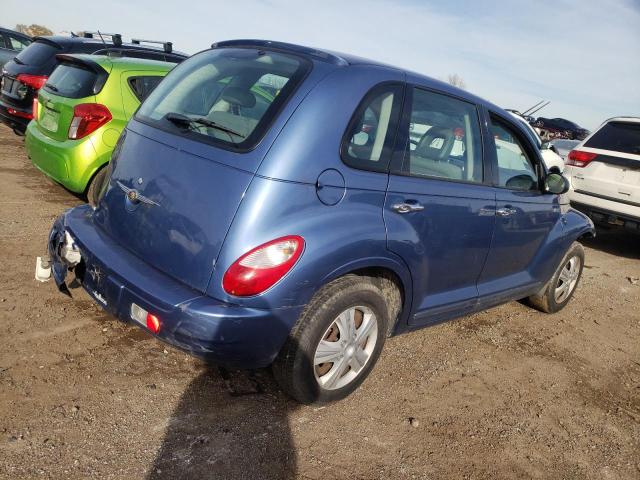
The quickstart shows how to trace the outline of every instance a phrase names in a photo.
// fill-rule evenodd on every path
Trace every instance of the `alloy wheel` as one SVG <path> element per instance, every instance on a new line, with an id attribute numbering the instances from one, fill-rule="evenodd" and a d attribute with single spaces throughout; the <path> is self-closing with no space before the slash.
<path id="1" fill-rule="evenodd" d="M 569 259 L 562 269 L 558 279 L 554 293 L 554 298 L 556 303 L 561 303 L 566 300 L 573 291 L 578 281 L 581 268 L 581 260 L 577 255 Z"/>

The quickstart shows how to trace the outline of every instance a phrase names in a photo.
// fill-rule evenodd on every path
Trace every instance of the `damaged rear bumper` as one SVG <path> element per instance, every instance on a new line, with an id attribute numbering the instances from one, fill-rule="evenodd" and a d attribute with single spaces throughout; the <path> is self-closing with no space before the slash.
<path id="1" fill-rule="evenodd" d="M 65 281 L 71 267 L 62 255 L 66 231 L 70 235 L 80 252 L 81 260 L 73 269 L 76 278 L 93 299 L 107 311 L 121 320 L 146 329 L 131 318 L 131 306 L 134 304 L 157 316 L 161 322 L 161 329 L 155 336 L 185 351 L 218 364 L 239 368 L 257 368 L 267 366 L 274 360 L 296 321 L 302 307 L 271 309 L 256 309 L 221 302 L 189 287 L 157 270 L 128 251 L 93 224 L 89 205 L 70 209 L 55 221 L 49 236 L 48 247 L 54 280 L 62 292 L 69 292 Z"/>

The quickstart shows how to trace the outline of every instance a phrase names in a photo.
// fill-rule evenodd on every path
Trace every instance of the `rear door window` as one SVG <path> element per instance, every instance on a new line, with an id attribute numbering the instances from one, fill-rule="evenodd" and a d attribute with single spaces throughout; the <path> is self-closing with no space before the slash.
<path id="1" fill-rule="evenodd" d="M 607 123 L 590 138 L 585 142 L 584 147 L 602 149 L 631 154 L 640 155 L 640 123 L 622 122 L 611 121 Z"/>
<path id="2" fill-rule="evenodd" d="M 61 48 L 57 47 L 49 42 L 39 41 L 35 41 L 31 45 L 20 52 L 16 57 L 19 62 L 26 65 L 37 66 L 43 65 L 49 61 L 56 54 L 61 52 Z"/>
<path id="3" fill-rule="evenodd" d="M 24 39 L 22 39 L 12 35 L 8 35 L 7 37 L 10 44 L 10 48 L 11 48 L 16 51 L 21 51 L 27 47 L 28 45 L 29 47 L 30 42 Z"/>
<path id="4" fill-rule="evenodd" d="M 210 142 L 237 150 L 245 150 L 255 146 L 279 111 L 310 68 L 310 62 L 292 55 L 247 48 L 220 48 L 201 53 L 178 65 L 171 73 L 149 96 L 136 115 L 137 120 L 201 141 Z"/>
<path id="5" fill-rule="evenodd" d="M 129 84 L 133 92 L 136 97 L 140 102 L 144 101 L 147 97 L 157 86 L 163 78 L 162 76 L 138 76 L 129 78 Z"/>
<path id="6" fill-rule="evenodd" d="M 538 190 L 538 178 L 534 162 L 530 157 L 524 144 L 524 140 L 521 139 L 514 129 L 502 121 L 492 117 L 491 120 L 490 130 L 493 136 L 498 166 L 498 185 L 504 187 L 515 190 Z"/>
<path id="7" fill-rule="evenodd" d="M 450 96 L 414 87 L 412 98 L 409 129 L 409 138 L 405 148 L 404 157 L 400 173 L 406 175 L 478 183 L 483 183 L 482 141 L 477 107 L 473 104 Z"/>
<path id="8" fill-rule="evenodd" d="M 71 98 L 83 98 L 94 94 L 94 88 L 97 78 L 97 74 L 91 70 L 70 64 L 61 64 L 53 72 L 45 85 L 45 90 L 56 95 Z"/>

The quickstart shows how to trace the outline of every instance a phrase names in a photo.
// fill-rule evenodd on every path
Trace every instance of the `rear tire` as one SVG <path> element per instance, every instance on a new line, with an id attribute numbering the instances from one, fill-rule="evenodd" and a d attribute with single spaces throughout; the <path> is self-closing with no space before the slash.
<path id="1" fill-rule="evenodd" d="M 579 283 L 584 265 L 584 260 L 585 256 L 583 247 L 580 243 L 574 242 L 566 253 L 556 271 L 541 293 L 532 296 L 528 298 L 528 303 L 533 307 L 545 313 L 554 313 L 564 308 L 572 297 Z"/>
<path id="2" fill-rule="evenodd" d="M 306 404 L 323 404 L 343 399 L 354 391 L 366 378 L 375 364 L 382 350 L 389 323 L 389 311 L 382 291 L 370 277 L 347 275 L 328 284 L 318 292 L 304 309 L 272 367 L 276 379 L 284 391 L 299 402 Z"/>
<path id="3" fill-rule="evenodd" d="M 108 168 L 107 170 L 106 166 L 100 169 L 92 178 L 90 182 L 88 187 L 86 196 L 89 203 L 90 204 L 95 207 L 100 199 L 99 196 L 102 190 L 102 186 L 106 178 Z"/>

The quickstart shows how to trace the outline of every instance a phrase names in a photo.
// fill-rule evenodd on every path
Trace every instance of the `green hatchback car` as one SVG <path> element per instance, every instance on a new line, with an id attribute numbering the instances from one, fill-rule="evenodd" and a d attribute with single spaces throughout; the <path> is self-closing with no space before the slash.
<path id="1" fill-rule="evenodd" d="M 123 129 L 140 104 L 175 64 L 138 58 L 89 55 L 58 55 L 60 63 L 34 100 L 34 120 L 28 124 L 25 142 L 27 152 L 34 165 L 45 174 L 71 191 L 86 195 L 89 202 L 95 205 L 96 197 L 107 171 L 105 167 Z"/>

